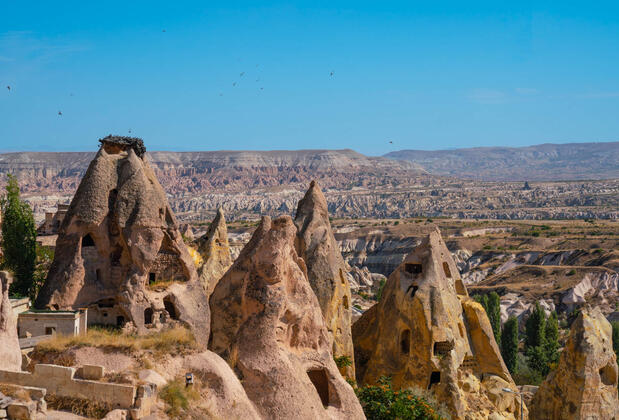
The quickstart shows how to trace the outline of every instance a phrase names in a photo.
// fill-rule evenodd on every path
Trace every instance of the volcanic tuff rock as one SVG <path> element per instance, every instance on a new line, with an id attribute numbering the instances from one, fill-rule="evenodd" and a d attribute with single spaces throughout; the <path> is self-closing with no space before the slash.
<path id="1" fill-rule="evenodd" d="M 60 228 L 54 260 L 45 283 L 38 296 L 36 303 L 37 308 L 70 309 L 89 307 L 89 323 L 123 325 L 128 322 L 140 332 L 177 320 L 190 324 L 198 338 L 208 336 L 210 318 L 206 294 L 198 279 L 196 269 L 180 234 L 176 220 L 169 206 L 164 192 L 148 163 L 140 158 L 134 150 L 139 144 L 108 137 L 102 140 L 102 146 L 83 178 Z M 160 282 L 170 286 L 151 289 L 149 283 Z"/>
<path id="2" fill-rule="evenodd" d="M 207 289 L 207 294 L 210 296 L 219 280 L 225 273 L 232 264 L 231 254 L 228 239 L 225 217 L 222 209 L 220 208 L 206 233 L 198 240 L 198 251 L 204 261 L 203 265 L 199 269 L 199 276 L 201 281 Z"/>
<path id="3" fill-rule="evenodd" d="M 326 200 L 316 181 L 312 181 L 304 198 L 299 202 L 294 222 L 298 230 L 296 242 L 297 252 L 305 261 L 309 282 L 316 295 L 330 335 L 334 357 L 348 357 L 353 364 L 345 369 L 345 373 L 351 379 L 355 377 L 354 370 L 354 354 L 351 331 L 351 292 L 347 277 L 348 269 L 340 253 L 331 228 Z"/>
<path id="4" fill-rule="evenodd" d="M 565 420 L 578 419 L 619 419 L 619 403 L 617 391 L 618 369 L 612 342 L 612 328 L 599 309 L 584 308 L 572 325 L 566 345 L 561 354 L 558 366 L 549 375 L 539 388 L 532 401 L 531 419 Z"/>
<path id="5" fill-rule="evenodd" d="M 9 287 L 12 281 L 11 275 L 5 271 L 0 271 L 0 370 L 6 370 L 17 371 L 21 370 L 21 364 L 22 358 L 17 333 L 16 319 L 9 299 Z"/>
<path id="6" fill-rule="evenodd" d="M 273 221 L 265 216 L 236 261 L 216 286 L 210 300 L 212 311 L 212 332 L 209 347 L 228 361 L 239 377 L 248 396 L 254 403 L 263 417 L 273 419 L 309 418 L 316 419 L 364 419 L 362 409 L 352 389 L 341 376 L 334 362 L 327 328 L 317 299 L 309 284 L 303 259 L 297 255 L 294 244 L 297 230 L 290 217 L 286 216 Z"/>
<path id="7" fill-rule="evenodd" d="M 515 385 L 502 359 L 488 319 L 481 305 L 470 299 L 453 260 L 436 227 L 405 259 L 387 281 L 380 302 L 365 313 L 353 326 L 353 335 L 358 382 L 363 383 L 376 383 L 381 376 L 390 376 L 396 388 L 416 387 L 431 389 L 439 400 L 446 403 L 455 419 L 482 419 L 495 412 L 507 418 L 519 417 L 519 405 L 513 395 L 500 390 L 505 387 L 515 389 Z"/>

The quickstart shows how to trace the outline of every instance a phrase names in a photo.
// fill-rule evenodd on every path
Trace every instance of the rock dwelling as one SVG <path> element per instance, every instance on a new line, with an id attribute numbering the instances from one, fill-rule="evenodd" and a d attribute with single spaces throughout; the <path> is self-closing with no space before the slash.
<path id="1" fill-rule="evenodd" d="M 101 140 L 100 149 L 81 182 L 59 230 L 55 256 L 46 281 L 37 298 L 35 307 L 62 310 L 88 307 L 88 323 L 121 326 L 141 332 L 178 320 L 186 322 L 196 331 L 205 333 L 195 335 L 201 340 L 206 340 L 210 316 L 204 287 L 200 284 L 194 263 L 186 248 L 164 191 L 145 157 L 145 148 L 141 139 L 126 137 L 109 136 Z"/>

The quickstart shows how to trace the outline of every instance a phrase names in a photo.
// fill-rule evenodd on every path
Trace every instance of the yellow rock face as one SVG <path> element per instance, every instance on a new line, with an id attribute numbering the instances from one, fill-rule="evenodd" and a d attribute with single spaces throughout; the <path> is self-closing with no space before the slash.
<path id="1" fill-rule="evenodd" d="M 207 233 L 198 240 L 198 251 L 203 262 L 199 269 L 199 276 L 206 289 L 209 296 L 211 295 L 217 283 L 232 264 L 232 260 L 227 235 L 227 228 L 223 209 L 219 208 L 216 216 L 209 227 Z"/>
<path id="2" fill-rule="evenodd" d="M 492 412 L 507 418 L 519 417 L 519 405 L 512 394 L 504 393 L 501 388 L 515 389 L 515 385 L 502 359 L 486 314 L 481 306 L 469 298 L 456 266 L 437 229 L 428 235 L 418 247 L 412 251 L 388 279 L 380 302 L 364 314 L 353 326 L 357 378 L 360 383 L 376 383 L 381 376 L 390 376 L 396 388 L 417 387 L 432 390 L 439 401 L 445 403 L 455 419 L 487 418 Z"/>
<path id="3" fill-rule="evenodd" d="M 340 367 L 341 373 L 352 379 L 355 377 L 354 364 L 354 354 L 351 330 L 352 317 L 351 306 L 351 293 L 346 274 L 348 269 L 342 257 L 332 232 L 328 213 L 327 202 L 317 183 L 313 180 L 303 200 L 299 202 L 294 222 L 298 230 L 296 241 L 297 252 L 304 260 L 307 267 L 308 278 L 311 286 L 318 299 L 330 337 L 334 356 L 342 360 L 346 357 L 352 365 Z"/>
<path id="4" fill-rule="evenodd" d="M 612 345 L 612 330 L 611 326 L 599 309 L 594 309 L 584 309 L 572 325 L 569 337 L 556 370 L 551 373 L 538 389 L 531 404 L 531 419 L 619 419 L 619 402 L 617 392 L 618 368 Z"/>

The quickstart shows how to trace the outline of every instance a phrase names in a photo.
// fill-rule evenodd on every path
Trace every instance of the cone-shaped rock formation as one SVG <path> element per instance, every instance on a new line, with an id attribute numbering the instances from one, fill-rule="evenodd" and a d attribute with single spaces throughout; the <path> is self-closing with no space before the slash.
<path id="1" fill-rule="evenodd" d="M 334 362 L 328 332 L 316 297 L 309 284 L 303 259 L 298 256 L 294 244 L 297 230 L 289 216 L 272 221 L 265 217 L 233 265 L 218 283 L 210 299 L 213 315 L 210 348 L 227 360 L 239 377 L 248 396 L 254 403 L 262 417 L 272 419 L 325 419 L 330 418 L 360 419 L 364 417 L 361 407 L 352 389 L 341 376 Z"/>
<path id="2" fill-rule="evenodd" d="M 612 343 L 612 327 L 598 308 L 592 309 L 585 308 L 571 326 L 570 334 L 557 366 L 540 386 L 531 403 L 531 419 L 561 420 L 582 419 L 619 419 L 619 402 L 617 393 L 618 371 L 616 359 Z"/>
<path id="3" fill-rule="evenodd" d="M 450 253 L 441 238 L 440 232 L 436 228 L 407 257 L 387 280 L 380 302 L 365 313 L 353 326 L 357 377 L 360 383 L 376 383 L 381 376 L 390 376 L 396 388 L 419 387 L 432 390 L 440 402 L 445 402 L 455 419 L 486 418 L 491 413 L 497 413 L 509 418 L 514 415 L 519 418 L 519 404 L 514 395 L 501 391 L 505 387 L 515 389 L 515 385 L 502 359 L 486 314 L 481 306 L 469 298 Z"/>
<path id="4" fill-rule="evenodd" d="M 68 309 L 88 307 L 88 323 L 122 325 L 130 322 L 140 332 L 177 320 L 188 324 L 195 330 L 197 338 L 208 336 L 210 318 L 206 293 L 199 281 L 194 263 L 188 252 L 165 194 L 152 169 L 145 159 L 143 142 L 139 139 L 109 136 L 101 140 L 101 148 L 90 165 L 76 192 L 59 232 L 54 260 L 45 283 L 36 301 L 37 308 Z"/>
<path id="5" fill-rule="evenodd" d="M 343 369 L 348 377 L 354 378 L 354 354 L 351 330 L 351 293 L 347 274 L 348 270 L 333 234 L 329 219 L 327 202 L 316 181 L 312 181 L 309 189 L 298 205 L 296 216 L 294 222 L 298 230 L 296 244 L 298 253 L 306 263 L 309 282 L 316 295 L 328 329 L 332 342 L 334 356 L 338 357 L 347 356 L 353 364 Z"/>
<path id="6" fill-rule="evenodd" d="M 9 287 L 12 281 L 10 274 L 5 271 L 0 271 L 0 370 L 6 370 L 17 371 L 21 370 L 21 364 L 22 358 L 17 333 L 16 319 L 9 299 Z"/>
<path id="7" fill-rule="evenodd" d="M 208 230 L 198 241 L 198 250 L 204 262 L 199 271 L 200 280 L 207 289 L 208 296 L 212 293 L 218 281 L 225 273 L 232 264 L 232 259 L 228 242 L 227 229 L 225 218 L 223 211 L 220 207 L 216 216 L 210 225 Z"/>

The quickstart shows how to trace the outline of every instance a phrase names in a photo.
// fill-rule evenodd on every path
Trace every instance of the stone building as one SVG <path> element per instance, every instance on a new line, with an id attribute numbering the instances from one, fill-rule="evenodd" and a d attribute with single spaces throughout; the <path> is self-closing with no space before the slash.
<path id="1" fill-rule="evenodd" d="M 83 334 L 87 332 L 87 309 L 72 311 L 44 311 L 31 310 L 23 312 L 18 315 L 18 322 L 17 324 L 18 334 L 20 338 L 60 334 L 68 336 Z"/>
<path id="2" fill-rule="evenodd" d="M 69 204 L 62 204 L 58 203 L 56 212 L 46 212 L 44 221 L 37 229 L 37 235 L 53 235 L 57 234 L 64 219 L 67 213 L 69 208 Z"/>
<path id="3" fill-rule="evenodd" d="M 55 256 L 46 281 L 34 303 L 37 309 L 72 310 L 87 307 L 89 311 L 89 323 L 123 326 L 127 323 L 141 333 L 177 321 L 184 322 L 200 333 L 195 336 L 208 337 L 210 315 L 205 291 L 199 281 L 194 263 L 188 252 L 165 194 L 146 158 L 144 145 L 141 139 L 125 137 L 109 136 L 100 141 L 102 146 L 85 174 L 71 203 L 58 233 Z"/>

